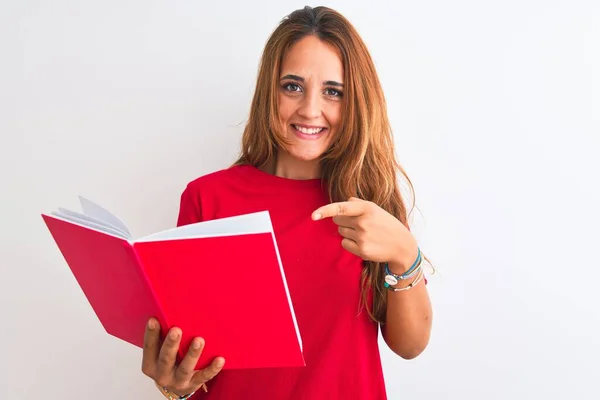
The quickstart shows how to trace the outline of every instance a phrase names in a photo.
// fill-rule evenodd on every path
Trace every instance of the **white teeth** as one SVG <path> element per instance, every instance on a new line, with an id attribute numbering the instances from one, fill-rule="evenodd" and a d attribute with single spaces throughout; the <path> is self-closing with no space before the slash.
<path id="1" fill-rule="evenodd" d="M 322 131 L 325 128 L 315 128 L 309 129 L 294 125 L 295 128 L 301 132 L 305 134 L 313 135 L 318 133 Z"/>

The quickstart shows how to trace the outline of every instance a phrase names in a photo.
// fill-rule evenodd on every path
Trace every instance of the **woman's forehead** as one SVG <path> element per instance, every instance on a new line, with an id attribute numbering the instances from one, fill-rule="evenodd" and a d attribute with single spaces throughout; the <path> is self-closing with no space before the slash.
<path id="1" fill-rule="evenodd" d="M 343 66 L 341 58 L 337 49 L 333 46 L 321 40 L 314 36 L 307 36 L 291 46 L 284 56 L 282 61 L 281 72 L 281 77 L 289 74 L 298 76 L 308 80 L 315 79 L 332 80 L 341 82 L 343 78 Z"/>

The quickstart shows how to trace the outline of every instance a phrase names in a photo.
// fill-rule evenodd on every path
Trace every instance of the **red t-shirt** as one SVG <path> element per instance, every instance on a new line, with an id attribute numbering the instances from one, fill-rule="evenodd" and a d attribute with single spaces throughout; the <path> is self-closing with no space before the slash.
<path id="1" fill-rule="evenodd" d="M 208 383 L 208 394 L 200 391 L 193 399 L 255 400 L 295 400 L 344 399 L 377 400 L 386 399 L 385 387 L 378 344 L 378 325 L 370 320 L 367 311 L 359 308 L 361 271 L 363 267 L 361 259 L 342 248 L 340 236 L 331 218 L 314 222 L 310 216 L 315 209 L 329 203 L 326 191 L 321 186 L 321 180 L 295 180 L 278 177 L 264 172 L 254 167 L 245 165 L 233 167 L 209 174 L 190 182 L 182 193 L 178 225 L 266 210 L 269 210 L 302 340 L 306 366 L 299 368 L 280 368 L 222 371 Z M 242 280 L 238 287 L 226 290 L 244 290 Z M 252 271 L 238 271 L 242 276 Z"/>

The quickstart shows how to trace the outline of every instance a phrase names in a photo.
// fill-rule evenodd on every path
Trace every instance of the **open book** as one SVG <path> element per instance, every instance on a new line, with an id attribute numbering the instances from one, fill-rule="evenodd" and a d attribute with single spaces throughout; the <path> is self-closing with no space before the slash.
<path id="1" fill-rule="evenodd" d="M 265 211 L 182 226 L 134 239 L 125 224 L 108 210 L 80 196 L 82 213 L 62 208 L 42 216 L 60 251 L 99 320 L 108 333 L 139 347 L 143 347 L 144 329 L 151 315 L 160 320 L 163 336 L 173 325 L 182 329 L 182 336 L 179 357 L 183 357 L 194 336 L 205 338 L 205 347 L 196 368 L 204 368 L 217 356 L 226 358 L 225 369 L 304 366 L 301 338 L 294 312 L 269 213 Z"/>

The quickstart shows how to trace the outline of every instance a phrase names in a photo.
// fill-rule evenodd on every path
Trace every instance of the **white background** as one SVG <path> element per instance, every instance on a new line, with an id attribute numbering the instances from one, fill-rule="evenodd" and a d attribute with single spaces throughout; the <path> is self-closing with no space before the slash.
<path id="1" fill-rule="evenodd" d="M 352 20 L 373 54 L 386 94 L 400 159 L 415 184 L 419 211 L 414 214 L 414 229 L 422 248 L 439 270 L 428 285 L 435 308 L 433 335 L 428 349 L 418 358 L 408 362 L 394 356 L 382 345 L 389 399 L 600 399 L 599 269 L 600 136 L 600 3 L 593 1 L 457 1 L 385 2 L 353 0 L 328 3 Z M 2 398 L 53 399 L 162 398 L 140 370 L 141 351 L 104 333 L 39 216 L 60 206 L 76 207 L 79 193 L 101 203 L 124 219 L 137 237 L 174 226 L 180 194 L 188 180 L 229 165 L 236 156 L 253 89 L 261 48 L 281 17 L 305 3 L 277 0 L 254 2 L 147 1 L 3 0 L 0 4 L 0 388 Z"/>

